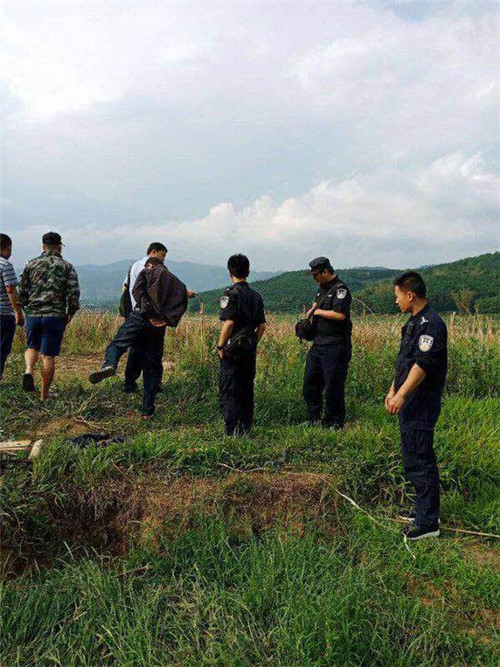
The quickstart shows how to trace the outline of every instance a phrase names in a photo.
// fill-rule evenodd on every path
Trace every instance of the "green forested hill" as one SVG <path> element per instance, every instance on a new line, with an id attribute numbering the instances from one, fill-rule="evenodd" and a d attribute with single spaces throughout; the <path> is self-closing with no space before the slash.
<path id="1" fill-rule="evenodd" d="M 420 271 L 428 284 L 429 298 L 436 309 L 446 311 L 478 308 L 480 312 L 500 313 L 500 253 L 497 252 L 425 268 Z M 303 271 L 294 271 L 281 274 L 270 279 L 253 282 L 253 286 L 263 297 L 267 310 L 274 312 L 299 312 L 310 305 L 315 293 L 315 284 L 312 278 Z M 349 286 L 355 297 L 360 300 L 376 313 L 387 313 L 396 312 L 392 283 L 394 277 L 404 269 L 371 268 L 339 269 L 338 274 Z M 201 299 L 207 312 L 215 312 L 218 308 L 218 300 L 223 290 L 212 290 L 202 294 Z M 194 310 L 199 307 L 199 301 L 193 304 Z"/>
<path id="2" fill-rule="evenodd" d="M 500 313 L 500 253 L 496 252 L 459 260 L 455 262 L 428 267 L 420 271 L 427 284 L 429 300 L 438 311 L 467 310 L 477 310 L 484 313 Z M 376 312 L 387 313 L 396 311 L 391 281 L 383 280 L 367 284 L 355 295 Z"/>

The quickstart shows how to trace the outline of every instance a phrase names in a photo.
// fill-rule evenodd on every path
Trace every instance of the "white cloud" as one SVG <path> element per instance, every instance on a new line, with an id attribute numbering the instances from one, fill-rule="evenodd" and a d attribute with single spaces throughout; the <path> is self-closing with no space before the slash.
<path id="1" fill-rule="evenodd" d="M 25 256 L 35 244 L 31 234 L 52 226 L 72 240 L 78 262 L 116 260 L 158 236 L 176 249 L 176 258 L 221 263 L 236 246 L 251 252 L 260 268 L 299 266 L 327 243 L 341 264 L 381 263 L 396 264 L 430 262 L 489 249 L 495 245 L 493 221 L 498 217 L 499 9 L 494 3 L 461 2 L 416 4 L 361 2 L 228 3 L 208 2 L 91 2 L 4 2 L 3 55 L 5 73 L 3 111 L 9 122 L 2 161 L 5 198 L 14 202 L 4 216 L 8 227 L 17 222 L 19 247 Z M 107 243 L 91 240 L 94 228 Z"/>
<path id="2" fill-rule="evenodd" d="M 500 205 L 500 180 L 486 171 L 479 155 L 470 157 L 456 153 L 442 157 L 427 167 L 397 172 L 392 169 L 384 169 L 368 175 L 354 175 L 344 182 L 322 181 L 302 196 L 277 202 L 265 195 L 239 211 L 230 202 L 222 202 L 212 207 L 205 217 L 182 222 L 166 221 L 160 224 L 142 223 L 131 228 L 113 227 L 104 231 L 95 225 L 66 230 L 69 252 L 84 248 L 89 256 L 101 255 L 104 248 L 113 248 L 115 256 L 134 257 L 153 239 L 164 241 L 170 249 L 172 259 L 189 258 L 193 261 L 222 264 L 230 253 L 241 251 L 249 254 L 258 268 L 287 269 L 306 264 L 313 256 L 328 254 L 339 267 L 382 263 L 403 267 L 408 265 L 451 260 L 457 257 L 491 250 L 495 243 L 497 212 Z M 24 230 L 18 240 L 25 244 L 40 236 L 46 228 L 38 225 Z"/>

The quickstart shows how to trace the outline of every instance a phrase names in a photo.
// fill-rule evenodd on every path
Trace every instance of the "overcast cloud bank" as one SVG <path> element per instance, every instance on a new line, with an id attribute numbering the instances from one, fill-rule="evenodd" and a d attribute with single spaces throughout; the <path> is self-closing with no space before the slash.
<path id="1" fill-rule="evenodd" d="M 405 266 L 444 261 L 495 249 L 500 198 L 498 153 L 499 89 L 499 11 L 497 3 L 463 2 L 421 3 L 349 2 L 337 3 L 4 3 L 3 40 L 4 81 L 3 228 L 15 237 L 18 262 L 37 252 L 41 233 L 52 227 L 68 238 L 68 256 L 77 263 L 111 261 L 140 254 L 150 239 L 165 240 L 174 259 L 221 264 L 232 251 L 248 252 L 258 269 L 299 268 L 316 254 L 329 253 L 338 266 L 369 264 Z"/>

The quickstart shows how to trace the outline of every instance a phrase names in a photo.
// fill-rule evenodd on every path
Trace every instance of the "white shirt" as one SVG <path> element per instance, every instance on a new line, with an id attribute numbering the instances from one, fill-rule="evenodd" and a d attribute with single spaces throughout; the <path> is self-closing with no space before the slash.
<path id="1" fill-rule="evenodd" d="M 145 265 L 150 256 L 146 256 L 139 260 L 132 265 L 130 269 L 130 284 L 128 277 L 128 271 L 124 281 L 124 285 L 127 286 L 128 285 L 130 297 L 131 298 L 132 308 L 135 308 L 136 302 L 132 294 L 132 291 L 138 276 L 141 270 L 145 268 Z"/>

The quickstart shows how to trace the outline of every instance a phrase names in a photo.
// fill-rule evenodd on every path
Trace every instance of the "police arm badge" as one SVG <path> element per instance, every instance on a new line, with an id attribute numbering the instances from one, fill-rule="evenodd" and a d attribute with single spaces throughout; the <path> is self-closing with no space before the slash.
<path id="1" fill-rule="evenodd" d="M 229 296 L 225 295 L 227 296 L 222 296 L 220 299 L 220 306 L 223 310 L 224 309 L 228 306 L 229 302 Z"/>
<path id="2" fill-rule="evenodd" d="M 428 352 L 431 348 L 434 342 L 434 338 L 432 336 L 428 335 L 422 335 L 419 337 L 419 341 L 418 343 L 420 351 L 424 352 Z"/>
<path id="3" fill-rule="evenodd" d="M 347 290 L 344 288 L 338 288 L 336 294 L 337 298 L 341 300 L 345 298 L 347 294 Z"/>

